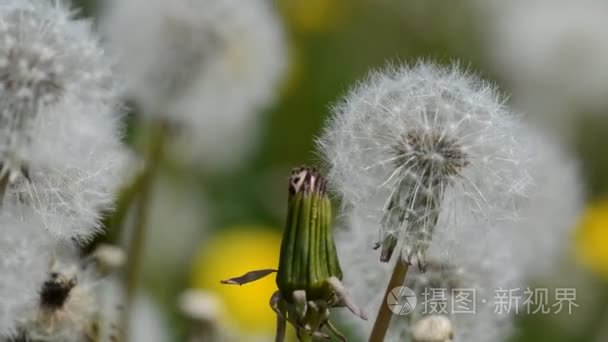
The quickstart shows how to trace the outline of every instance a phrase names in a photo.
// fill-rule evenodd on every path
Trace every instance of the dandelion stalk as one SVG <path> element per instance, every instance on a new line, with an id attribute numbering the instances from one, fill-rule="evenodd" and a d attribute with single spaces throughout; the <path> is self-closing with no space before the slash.
<path id="1" fill-rule="evenodd" d="M 162 159 L 165 139 L 165 125 L 161 122 L 155 122 L 152 127 L 151 141 L 148 147 L 148 154 L 146 158 L 147 164 L 139 183 L 139 191 L 135 197 L 135 215 L 132 230 L 129 237 L 127 250 L 128 256 L 124 275 L 125 301 L 124 319 L 122 321 L 123 327 L 122 332 L 124 337 L 128 336 L 128 323 L 135 297 L 140 273 L 142 256 L 146 238 L 146 232 L 148 224 L 148 208 L 149 210 L 154 178 L 155 178 L 159 164 Z"/>
<path id="2" fill-rule="evenodd" d="M 396 263 L 392 273 L 385 292 L 369 338 L 370 342 L 383 342 L 392 318 L 392 313 L 387 304 L 387 299 L 392 289 L 396 287 L 404 285 L 405 278 L 409 267 L 407 263 L 403 261 L 400 256 Z"/>
<path id="3" fill-rule="evenodd" d="M 0 177 L 0 206 L 2 205 L 5 195 L 7 189 L 9 184 L 9 176 L 10 175 L 6 174 Z"/>

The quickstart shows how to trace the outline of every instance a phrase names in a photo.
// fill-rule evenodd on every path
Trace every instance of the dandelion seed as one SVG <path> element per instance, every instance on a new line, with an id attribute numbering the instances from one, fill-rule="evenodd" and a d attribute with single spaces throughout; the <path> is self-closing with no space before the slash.
<path id="1" fill-rule="evenodd" d="M 472 75 L 461 71 L 459 66 L 441 67 L 425 62 L 420 62 L 411 67 L 389 68 L 383 71 L 373 73 L 346 96 L 342 102 L 334 108 L 334 114 L 319 141 L 319 146 L 329 167 L 329 180 L 344 200 L 345 206 L 366 211 L 368 216 L 376 217 L 380 230 L 380 237 L 376 246 L 381 248 L 381 261 L 388 262 L 397 246 L 401 242 L 404 260 L 410 264 L 417 263 L 423 270 L 425 263 L 425 255 L 437 227 L 446 226 L 456 230 L 461 223 L 458 215 L 471 213 L 489 225 L 515 215 L 513 200 L 526 193 L 530 183 L 527 167 L 532 152 L 524 145 L 528 138 L 521 133 L 518 118 L 506 108 L 494 87 Z"/>

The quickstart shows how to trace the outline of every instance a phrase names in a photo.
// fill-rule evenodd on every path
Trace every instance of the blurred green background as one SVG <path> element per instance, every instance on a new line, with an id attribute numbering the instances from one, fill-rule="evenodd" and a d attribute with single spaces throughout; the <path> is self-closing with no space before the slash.
<path id="1" fill-rule="evenodd" d="M 204 221 L 193 220 L 200 231 L 201 246 L 190 251 L 181 267 L 155 268 L 145 273 L 144 285 L 168 315 L 176 340 L 183 340 L 184 322 L 177 313 L 176 296 L 184 287 L 214 282 L 191 270 L 210 265 L 223 269 L 212 274 L 237 275 L 242 269 L 231 268 L 229 260 L 236 258 L 271 260 L 273 256 L 255 256 L 245 250 L 251 242 L 237 241 L 225 234 L 214 240 L 214 235 L 240 227 L 238 231 L 250 231 L 261 240 L 267 232 L 276 237 L 280 232 L 285 211 L 286 181 L 289 169 L 304 163 L 320 163 L 314 152 L 314 141 L 330 108 L 353 83 L 360 79 L 371 69 L 383 66 L 388 61 L 412 61 L 421 57 L 448 63 L 456 59 L 482 75 L 501 84 L 501 80 L 490 72 L 482 51 L 481 22 L 475 13 L 464 1 L 432 0 L 278 0 L 274 3 L 284 22 L 289 42 L 290 63 L 289 74 L 281 89 L 280 99 L 267 112 L 263 126 L 262 138 L 254 155 L 239 167 L 228 172 L 214 173 L 202 170 L 194 172 L 182 170 L 175 165 L 164 168 L 165 181 L 173 191 L 171 196 L 191 198 L 194 203 L 204 203 Z M 584 270 L 574 263 L 562 265 L 563 274 L 555 277 L 577 278 L 582 307 L 571 317 L 539 316 L 517 316 L 518 324 L 522 329 L 512 341 L 593 341 L 608 307 L 608 286 L 603 277 Z M 608 159 L 605 155 L 608 144 L 608 125 L 604 119 L 582 119 L 577 124 L 574 149 L 581 159 L 591 199 L 601 199 L 608 192 Z M 225 254 L 222 266 L 210 261 L 205 241 L 214 245 L 243 243 L 240 255 Z M 259 294 L 260 300 L 247 304 L 255 307 L 245 314 L 269 311 L 266 295 Z M 95 0 L 76 0 L 85 15 L 95 16 Z M 272 249 L 276 242 L 271 236 L 261 247 Z M 215 253 L 221 253 L 222 248 L 214 248 Z M 156 249 L 152 254 L 165 253 Z M 219 296 L 236 296 L 224 293 Z M 363 340 L 353 336 L 353 341 Z M 190 260 L 199 260 L 194 265 Z"/>

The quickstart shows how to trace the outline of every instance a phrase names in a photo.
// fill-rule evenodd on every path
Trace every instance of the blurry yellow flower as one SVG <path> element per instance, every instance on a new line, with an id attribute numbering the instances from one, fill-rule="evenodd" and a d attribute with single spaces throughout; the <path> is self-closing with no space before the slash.
<path id="1" fill-rule="evenodd" d="M 287 20 L 289 25 L 297 32 L 304 33 L 316 33 L 329 31 L 341 24 L 351 11 L 352 7 L 352 0 L 280 0 L 278 3 Z"/>
<path id="2" fill-rule="evenodd" d="M 593 204 L 586 210 L 582 220 L 578 235 L 576 251 L 583 263 L 599 273 L 608 277 L 608 200 L 604 200 Z"/>
<path id="3" fill-rule="evenodd" d="M 205 289 L 218 295 L 222 301 L 228 318 L 235 327 L 243 333 L 260 334 L 273 333 L 275 329 L 276 317 L 269 305 L 269 299 L 276 289 L 275 276 L 269 276 L 256 282 L 242 286 L 229 286 L 220 284 L 220 280 L 232 277 L 236 274 L 243 274 L 253 269 L 277 268 L 278 264 L 281 236 L 280 232 L 258 227 L 239 226 L 218 234 L 203 244 L 196 258 L 193 271 L 193 287 Z"/>

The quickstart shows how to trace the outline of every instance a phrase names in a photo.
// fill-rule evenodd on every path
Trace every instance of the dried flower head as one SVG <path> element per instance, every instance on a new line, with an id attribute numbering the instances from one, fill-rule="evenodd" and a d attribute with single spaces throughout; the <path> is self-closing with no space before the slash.
<path id="1" fill-rule="evenodd" d="M 463 213 L 471 213 L 488 224 L 515 216 L 514 199 L 525 193 L 530 183 L 526 165 L 531 154 L 524 144 L 527 138 L 519 133 L 520 125 L 516 116 L 507 109 L 493 86 L 468 73 L 463 72 L 457 64 L 444 68 L 427 62 L 420 62 L 413 66 L 390 67 L 383 71 L 372 73 L 337 106 L 318 144 L 328 165 L 330 182 L 343 198 L 345 206 L 367 211 L 368 216 L 377 218 L 380 231 L 381 261 L 388 261 L 401 240 L 403 257 L 409 264 L 416 263 L 424 269 L 426 252 L 437 226 L 457 227 L 464 222 L 458 217 Z"/>
<path id="2" fill-rule="evenodd" d="M 205 159 L 207 166 L 216 164 L 222 166 L 238 162 L 251 145 L 252 138 L 257 136 L 255 126 L 260 110 L 273 100 L 278 83 L 285 70 L 286 50 L 282 28 L 269 2 L 262 0 L 239 1 L 235 0 L 172 1 L 158 0 L 109 0 L 102 23 L 111 46 L 121 58 L 121 65 L 128 82 L 130 92 L 144 110 L 143 114 L 169 121 L 177 127 L 179 137 L 174 154 Z M 138 24 L 138 30 L 131 29 L 134 19 Z"/>
<path id="3" fill-rule="evenodd" d="M 74 19 L 74 12 L 67 8 L 62 1 L 6 0 L 0 8 L 0 72 L 0 141 L 0 181 L 6 191 L 5 200 L 13 204 L 23 204 L 35 208 L 45 227 L 59 237 L 66 238 L 88 239 L 99 229 L 99 214 L 110 206 L 113 193 L 120 183 L 122 168 L 128 158 L 120 141 L 122 133 L 120 126 L 121 113 L 116 108 L 120 88 L 113 77 L 110 59 L 104 53 L 91 29 L 89 20 Z"/>

